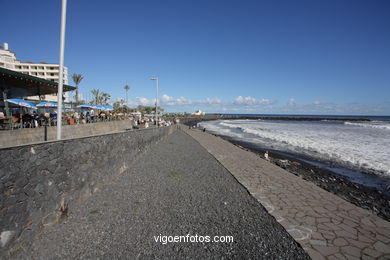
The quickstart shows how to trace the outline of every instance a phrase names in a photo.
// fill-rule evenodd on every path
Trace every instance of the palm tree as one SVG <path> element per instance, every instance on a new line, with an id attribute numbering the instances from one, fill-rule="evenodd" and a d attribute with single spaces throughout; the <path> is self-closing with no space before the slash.
<path id="1" fill-rule="evenodd" d="M 103 92 L 101 94 L 101 104 L 103 105 L 107 105 L 110 98 L 111 98 L 110 94 Z"/>
<path id="2" fill-rule="evenodd" d="M 76 104 L 78 104 L 78 86 L 83 79 L 83 76 L 80 74 L 75 74 L 75 72 L 72 76 L 72 78 L 76 86 Z"/>
<path id="3" fill-rule="evenodd" d="M 121 107 L 123 108 L 123 106 L 125 102 L 123 99 L 120 99 L 119 102 Z"/>
<path id="4" fill-rule="evenodd" d="M 130 86 L 126 85 L 125 84 L 124 88 L 126 92 L 126 106 L 128 106 L 128 91 L 132 88 Z"/>
<path id="5" fill-rule="evenodd" d="M 92 89 L 91 92 L 94 97 L 95 104 L 106 105 L 107 105 L 109 100 L 110 100 L 111 96 L 111 95 L 105 92 L 100 92 L 100 90 L 98 89 Z M 90 103 L 93 104 L 93 101 Z"/>
<path id="6" fill-rule="evenodd" d="M 95 104 L 99 104 L 100 90 L 98 89 L 92 89 L 91 92 L 94 97 L 95 101 Z"/>

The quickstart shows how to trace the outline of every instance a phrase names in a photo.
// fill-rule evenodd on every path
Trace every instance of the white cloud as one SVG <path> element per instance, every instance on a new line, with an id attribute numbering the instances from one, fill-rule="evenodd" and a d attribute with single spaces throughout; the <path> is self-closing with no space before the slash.
<path id="1" fill-rule="evenodd" d="M 295 106 L 296 104 L 295 99 L 294 98 L 290 98 L 287 102 L 288 105 L 291 106 Z"/>
<path id="2" fill-rule="evenodd" d="M 240 105 L 252 105 L 256 103 L 256 99 L 252 97 L 248 96 L 249 97 L 245 97 L 239 96 L 233 100 L 233 104 Z"/>
<path id="3" fill-rule="evenodd" d="M 327 104 L 327 102 L 323 101 L 314 101 L 313 104 L 316 105 L 320 105 Z"/>
<path id="4" fill-rule="evenodd" d="M 178 97 L 178 98 L 164 94 L 160 97 L 159 103 L 163 106 L 172 107 L 166 109 L 174 109 L 178 108 L 185 109 L 200 109 L 204 110 L 208 107 L 212 110 L 225 110 L 238 111 L 243 109 L 246 111 L 255 111 L 259 109 L 267 109 L 277 102 L 266 98 L 257 99 L 253 97 L 249 96 L 239 96 L 234 99 L 230 101 L 225 101 L 218 98 L 207 98 L 200 100 L 189 100 L 182 96 Z M 133 106 L 141 105 L 146 106 L 155 106 L 155 99 L 151 99 L 144 97 L 138 97 L 134 100 L 129 100 L 129 104 Z"/>
<path id="5" fill-rule="evenodd" d="M 192 101 L 188 100 L 182 96 L 176 99 L 174 97 L 164 94 L 161 98 L 161 103 L 164 105 L 174 106 L 177 105 L 185 105 L 192 104 Z"/>
<path id="6" fill-rule="evenodd" d="M 254 98 L 250 96 L 245 97 L 241 96 L 238 96 L 238 97 L 234 99 L 232 103 L 235 105 L 247 105 L 245 106 L 254 105 L 270 105 L 276 103 L 276 101 L 272 101 L 268 99 L 264 98 L 257 100 Z"/>
<path id="7" fill-rule="evenodd" d="M 259 100 L 258 101 L 259 104 L 263 104 L 268 105 L 276 103 L 274 102 L 276 101 L 272 101 L 268 99 L 263 98 Z"/>
<path id="8" fill-rule="evenodd" d="M 171 102 L 175 99 L 174 98 L 165 94 L 161 97 L 162 102 Z"/>
<path id="9" fill-rule="evenodd" d="M 212 105 L 218 105 L 222 103 L 222 101 L 220 99 L 216 98 L 207 98 L 206 101 L 207 104 Z"/>
<path id="10" fill-rule="evenodd" d="M 182 97 L 180 97 L 176 100 L 177 104 L 183 105 L 186 104 L 190 104 L 194 103 L 190 100 L 187 100 L 187 99 L 181 96 Z"/>
<path id="11" fill-rule="evenodd" d="M 137 98 L 137 103 L 140 105 L 147 106 L 154 105 L 155 103 L 155 99 L 150 99 L 142 97 L 137 97 L 136 100 Z"/>

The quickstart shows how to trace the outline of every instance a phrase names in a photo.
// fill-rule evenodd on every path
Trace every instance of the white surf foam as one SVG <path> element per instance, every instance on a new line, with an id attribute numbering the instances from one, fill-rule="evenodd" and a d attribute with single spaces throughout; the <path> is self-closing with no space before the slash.
<path id="1" fill-rule="evenodd" d="M 354 122 L 344 122 L 344 124 L 353 126 L 362 127 L 374 128 L 390 130 L 390 124 L 389 122 L 379 121 L 374 121 L 372 122 L 358 122 L 360 123 Z"/>
<path id="2" fill-rule="evenodd" d="M 222 121 L 215 121 L 203 122 L 202 124 L 206 129 L 216 133 L 233 137 L 248 142 L 256 143 L 268 148 L 292 152 L 313 157 L 322 160 L 327 160 L 340 163 L 350 168 L 360 169 L 385 175 L 390 177 L 390 133 L 387 128 L 375 127 L 361 127 L 354 124 L 346 124 L 334 122 L 298 122 L 276 121 L 236 120 L 224 120 Z"/>

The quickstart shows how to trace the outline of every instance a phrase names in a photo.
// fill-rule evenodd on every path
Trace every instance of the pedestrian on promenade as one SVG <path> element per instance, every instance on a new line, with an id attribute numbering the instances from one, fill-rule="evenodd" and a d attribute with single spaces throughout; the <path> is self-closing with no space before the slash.
<path id="1" fill-rule="evenodd" d="M 92 122 L 94 122 L 95 117 L 95 113 L 93 109 L 91 109 L 90 112 L 90 117 Z"/>
<path id="2" fill-rule="evenodd" d="M 86 121 L 87 123 L 91 123 L 91 117 L 89 111 L 87 111 L 86 114 Z"/>
<path id="3" fill-rule="evenodd" d="M 80 116 L 78 112 L 76 111 L 75 110 L 73 117 L 75 118 L 76 124 L 79 124 Z"/>

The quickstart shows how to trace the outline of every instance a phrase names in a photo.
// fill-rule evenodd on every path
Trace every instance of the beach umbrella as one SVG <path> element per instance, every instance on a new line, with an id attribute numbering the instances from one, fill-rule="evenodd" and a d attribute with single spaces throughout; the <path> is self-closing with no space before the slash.
<path id="1" fill-rule="evenodd" d="M 44 101 L 45 102 L 41 102 L 35 106 L 39 107 L 48 108 L 52 108 L 57 107 L 57 103 L 52 102 L 48 102 Z"/>
<path id="2" fill-rule="evenodd" d="M 93 105 L 87 104 L 83 104 L 79 105 L 76 107 L 81 108 L 88 109 L 93 108 Z"/>
<path id="3" fill-rule="evenodd" d="M 94 110 L 95 109 L 104 110 L 106 109 L 105 106 L 101 105 L 93 105 Z"/>
<path id="4" fill-rule="evenodd" d="M 104 110 L 108 111 L 112 111 L 113 109 L 113 107 L 109 105 L 105 105 L 107 106 L 103 106 L 106 108 Z"/>
<path id="5" fill-rule="evenodd" d="M 28 108 L 37 109 L 37 107 L 32 103 L 22 99 L 5 99 L 5 101 L 11 103 L 15 104 L 19 106 Z"/>

